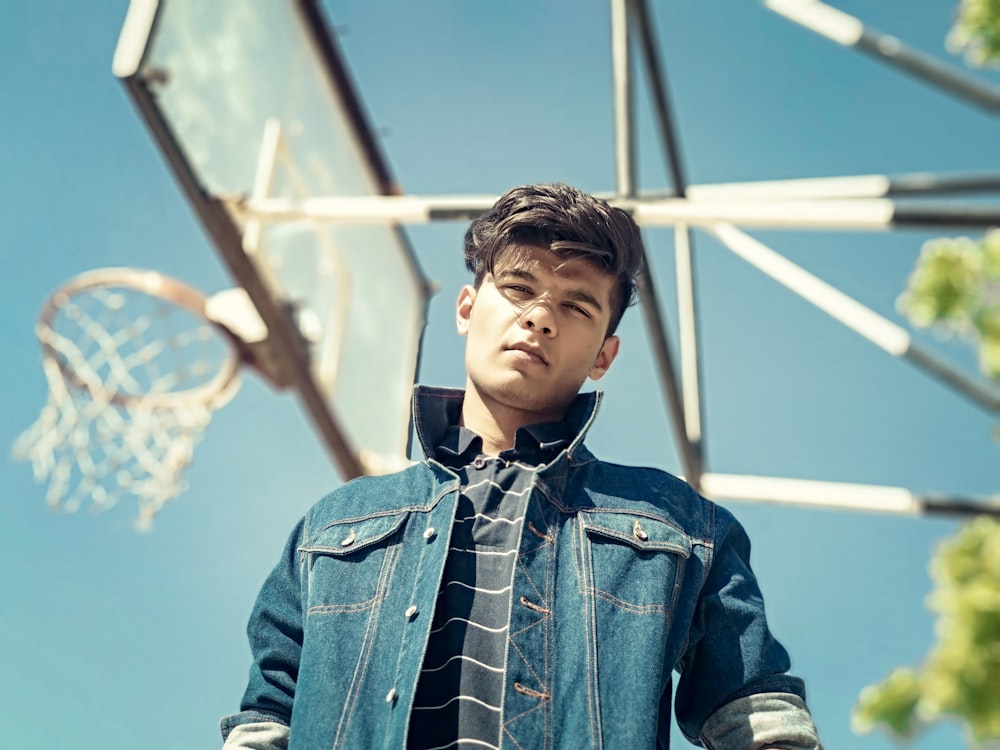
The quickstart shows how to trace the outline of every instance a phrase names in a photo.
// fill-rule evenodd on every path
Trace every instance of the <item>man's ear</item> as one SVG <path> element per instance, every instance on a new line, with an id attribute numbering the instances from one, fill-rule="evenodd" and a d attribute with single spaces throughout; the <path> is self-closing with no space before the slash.
<path id="1" fill-rule="evenodd" d="M 476 289 L 471 285 L 464 285 L 458 296 L 456 307 L 457 319 L 456 317 L 458 333 L 463 336 L 467 334 L 470 326 L 473 304 L 476 294 Z"/>
<path id="2" fill-rule="evenodd" d="M 594 364 L 589 373 L 589 378 L 595 381 L 600 379 L 608 370 L 618 354 L 620 342 L 619 337 L 613 335 L 606 338 L 603 343 Z"/>

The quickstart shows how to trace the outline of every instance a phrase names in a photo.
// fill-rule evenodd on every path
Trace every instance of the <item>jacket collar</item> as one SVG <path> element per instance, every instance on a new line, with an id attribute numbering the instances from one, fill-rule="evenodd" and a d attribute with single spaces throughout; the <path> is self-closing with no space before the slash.
<path id="1" fill-rule="evenodd" d="M 425 456 L 429 459 L 435 458 L 438 448 L 445 441 L 449 426 L 458 425 L 465 390 L 418 385 L 414 387 L 412 408 L 415 430 Z M 564 429 L 553 432 L 546 426 L 528 427 L 531 436 L 542 449 L 554 448 L 559 444 L 569 444 L 564 450 L 571 457 L 581 447 L 586 434 L 598 411 L 603 395 L 600 391 L 579 393 L 569 408 L 563 421 Z M 461 449 L 461 445 L 455 445 L 455 449 Z"/>

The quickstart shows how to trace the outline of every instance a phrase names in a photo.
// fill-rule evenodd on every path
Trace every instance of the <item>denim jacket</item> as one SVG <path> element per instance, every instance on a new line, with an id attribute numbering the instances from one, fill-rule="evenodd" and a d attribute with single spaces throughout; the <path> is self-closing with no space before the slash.
<path id="1" fill-rule="evenodd" d="M 761 594 L 749 564 L 750 545 L 745 532 L 729 512 L 698 495 L 688 484 L 660 470 L 621 466 L 597 460 L 582 443 L 601 398 L 588 393 L 584 423 L 574 441 L 535 476 L 521 536 L 513 588 L 503 715 L 505 748 L 651 748 L 668 746 L 673 672 L 678 673 L 675 707 L 678 724 L 688 738 L 709 748 L 820 748 L 799 679 L 786 674 L 790 658 L 767 628 Z M 458 494 L 458 477 L 431 457 L 397 474 L 352 480 L 316 504 L 296 526 L 279 562 L 262 587 L 247 628 L 254 659 L 240 712 L 221 722 L 226 747 L 303 750 L 405 747 L 411 708 L 442 576 Z M 443 418 L 425 407 L 415 410 L 416 431 L 427 455 L 432 457 Z M 417 396 L 453 409 L 461 390 L 419 388 Z"/>

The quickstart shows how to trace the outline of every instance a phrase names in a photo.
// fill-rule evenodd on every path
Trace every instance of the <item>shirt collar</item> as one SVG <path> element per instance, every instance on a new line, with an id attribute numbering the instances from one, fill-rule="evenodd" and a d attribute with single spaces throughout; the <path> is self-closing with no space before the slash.
<path id="1" fill-rule="evenodd" d="M 425 455 L 429 458 L 441 457 L 448 465 L 455 465 L 454 459 L 471 453 L 467 460 L 481 451 L 481 438 L 471 430 L 458 426 L 464 395 L 464 390 L 416 385 L 413 394 L 413 414 L 416 433 Z M 598 408 L 600 400 L 599 392 L 578 393 L 562 421 L 524 426 L 517 431 L 513 450 L 514 454 L 537 456 L 547 462 L 566 447 L 581 442 Z"/>

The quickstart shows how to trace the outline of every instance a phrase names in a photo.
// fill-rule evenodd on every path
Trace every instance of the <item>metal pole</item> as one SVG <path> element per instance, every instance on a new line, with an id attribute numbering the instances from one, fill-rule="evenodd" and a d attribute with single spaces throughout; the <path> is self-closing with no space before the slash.
<path id="1" fill-rule="evenodd" d="M 695 201 L 722 200 L 767 200 L 850 199 L 877 198 L 902 195 L 919 196 L 929 195 L 1000 192 L 1000 173 L 988 172 L 964 174 L 930 173 L 925 172 L 892 176 L 881 174 L 743 182 L 739 183 L 721 183 L 687 186 L 686 197 Z"/>
<path id="2" fill-rule="evenodd" d="M 905 203 L 886 198 L 858 198 L 797 200 L 785 199 L 763 200 L 744 196 L 730 199 L 638 198 L 611 198 L 609 202 L 631 212 L 639 226 L 693 225 L 710 227 L 722 223 L 751 227 L 786 229 L 887 230 L 893 227 L 952 227 L 985 228 L 1000 224 L 1000 204 L 946 201 Z M 244 221 L 257 220 L 266 223 L 302 220 L 362 224 L 396 223 L 416 224 L 438 221 L 470 220 L 489 209 L 496 197 L 342 196 L 299 199 L 231 197 L 218 199 Z"/>
<path id="3" fill-rule="evenodd" d="M 940 89 L 990 112 L 1000 110 L 1000 87 L 990 85 L 955 69 L 918 50 L 906 46 L 897 38 L 867 27 L 857 18 L 817 0 L 765 0 L 765 6 L 794 22 L 847 47 L 855 47 Z"/>
<path id="4" fill-rule="evenodd" d="M 611 20 L 615 151 L 616 193 L 619 198 L 632 198 L 635 194 L 635 183 L 634 176 L 635 154 L 632 125 L 632 117 L 633 111 L 628 9 L 629 0 L 611 0 Z"/>
<path id="5" fill-rule="evenodd" d="M 988 411 L 1000 411 L 1000 388 L 971 377 L 915 342 L 904 328 L 880 315 L 843 292 L 820 279 L 762 243 L 732 226 L 721 224 L 710 230 L 731 251 L 770 277 L 891 355 L 902 358 L 933 376 Z"/>
<path id="6" fill-rule="evenodd" d="M 783 477 L 706 473 L 704 477 L 705 491 L 710 498 L 806 506 L 843 510 L 886 513 L 915 516 L 922 515 L 950 516 L 959 518 L 977 515 L 989 515 L 1000 518 L 1000 495 L 975 497 L 955 495 L 921 494 L 902 487 L 787 478 Z"/>
<path id="7" fill-rule="evenodd" d="M 694 459 L 694 466 L 687 480 L 698 487 L 705 462 L 704 449 L 705 444 L 697 309 L 696 278 L 692 232 L 687 224 L 677 224 L 675 228 L 675 261 L 681 370 L 681 387 L 683 396 L 685 435 Z M 674 126 L 666 80 L 666 75 L 653 29 L 653 23 L 647 0 L 635 0 L 632 6 L 637 23 L 642 57 L 662 145 L 667 156 L 668 167 L 677 197 L 685 197 L 688 187 L 681 157 L 677 130 Z"/>
<path id="8" fill-rule="evenodd" d="M 636 193 L 634 177 L 635 154 L 632 123 L 632 93 L 629 40 L 629 0 L 611 0 L 612 61 L 614 89 L 613 93 L 615 136 L 616 195 L 619 200 L 630 201 Z M 647 253 L 644 259 L 644 269 L 638 280 L 639 296 L 648 329 L 654 355 L 686 478 L 698 491 L 701 471 L 698 454 L 688 439 L 682 400 L 653 278 Z"/>

